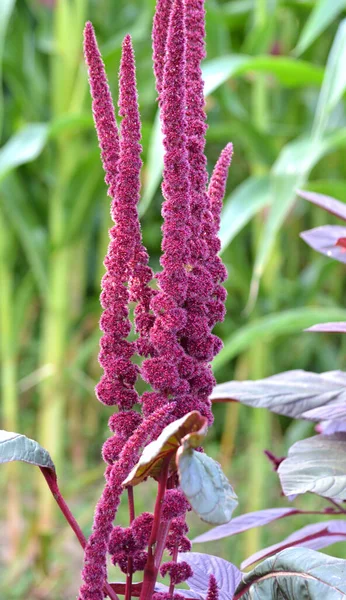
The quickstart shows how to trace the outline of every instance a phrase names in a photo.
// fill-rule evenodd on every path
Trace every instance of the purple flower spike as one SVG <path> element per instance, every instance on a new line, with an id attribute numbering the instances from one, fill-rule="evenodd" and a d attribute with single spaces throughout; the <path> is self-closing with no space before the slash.
<path id="1" fill-rule="evenodd" d="M 217 583 L 215 576 L 211 574 L 209 578 L 209 583 L 207 595 L 206 600 L 219 600 L 219 593 Z"/>
<path id="2" fill-rule="evenodd" d="M 154 292 L 148 283 L 153 279 L 153 272 L 148 265 L 149 259 L 147 251 L 143 245 L 137 208 L 140 197 L 140 174 L 142 163 L 140 156 L 142 149 L 140 144 L 141 134 L 141 127 L 137 93 L 134 55 L 131 38 L 128 34 L 124 39 L 120 75 L 119 90 L 120 94 L 119 101 L 119 115 L 123 117 L 121 125 L 121 155 L 119 166 L 121 170 L 117 192 L 117 197 L 121 203 L 125 198 L 132 211 L 132 218 L 133 222 L 132 239 L 129 243 L 134 245 L 133 259 L 129 263 L 129 282 L 130 300 L 137 303 L 135 310 L 135 325 L 139 338 L 136 343 L 136 348 L 139 354 L 146 355 L 153 352 L 149 339 L 149 334 L 154 318 L 150 313 L 150 302 Z"/>
<path id="3" fill-rule="evenodd" d="M 166 293 L 181 306 L 185 300 L 187 287 L 188 241 L 190 234 L 188 225 L 189 221 L 189 166 L 186 146 L 185 123 L 186 82 L 185 75 L 185 37 L 184 6 L 182 0 L 175 0 L 173 5 L 168 32 L 162 94 L 162 119 L 165 151 L 164 160 L 164 174 L 163 193 L 165 200 L 162 210 L 162 214 L 164 218 L 162 247 L 164 252 L 161 262 L 164 270 L 158 277 L 161 290 Z"/>
<path id="4" fill-rule="evenodd" d="M 206 188 L 208 177 L 206 166 L 207 160 L 204 153 L 205 143 L 205 135 L 207 130 L 204 95 L 204 83 L 202 78 L 201 63 L 205 56 L 205 19 L 204 0 L 185 0 L 186 10 L 186 79 L 188 83 L 186 90 L 186 131 L 188 142 L 188 148 L 190 173 L 192 225 L 193 234 L 198 236 L 201 228 L 201 219 L 204 210 L 208 209 L 208 199 L 206 193 Z"/>
<path id="5" fill-rule="evenodd" d="M 89 80 L 92 99 L 92 105 L 94 120 L 99 142 L 104 169 L 106 174 L 105 181 L 109 188 L 108 194 L 113 199 L 115 195 L 116 178 L 118 170 L 117 163 L 119 156 L 119 138 L 117 126 L 114 114 L 114 107 L 102 59 L 98 47 L 93 27 L 91 23 L 87 21 L 84 32 L 84 52 L 89 74 Z"/>
<path id="6" fill-rule="evenodd" d="M 156 88 L 160 99 L 162 90 L 164 69 L 166 45 L 170 14 L 172 4 L 172 0 L 157 0 L 153 23 L 152 40 L 154 73 L 156 81 Z"/>
<path id="7" fill-rule="evenodd" d="M 161 102 L 161 114 L 164 139 L 164 173 L 163 194 L 165 199 L 162 212 L 164 218 L 162 247 L 164 254 L 160 260 L 163 270 L 158 276 L 159 290 L 152 302 L 151 306 L 156 317 L 150 336 L 157 357 L 148 359 L 142 365 L 142 376 L 156 391 L 175 395 L 184 394 L 189 391 L 189 384 L 180 375 L 178 365 L 186 355 L 178 340 L 178 331 L 186 324 L 186 316 L 183 307 L 187 292 L 189 264 L 189 255 L 188 242 L 190 234 L 189 224 L 189 169 L 185 131 L 185 39 L 184 6 L 182 0 L 175 0 L 171 12 L 167 40 Z"/>
<path id="8" fill-rule="evenodd" d="M 230 142 L 222 151 L 213 171 L 208 188 L 208 194 L 210 201 L 210 205 L 216 226 L 219 230 L 223 199 L 225 194 L 228 173 L 233 154 L 233 146 Z"/>

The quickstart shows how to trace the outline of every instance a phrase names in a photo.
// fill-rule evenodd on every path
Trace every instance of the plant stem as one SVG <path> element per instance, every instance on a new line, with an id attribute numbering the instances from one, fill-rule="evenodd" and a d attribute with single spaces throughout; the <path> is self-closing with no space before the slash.
<path id="1" fill-rule="evenodd" d="M 125 596 L 125 600 L 131 600 L 132 586 L 133 564 L 133 560 L 131 556 L 128 558 L 126 579 Z M 127 489 L 128 495 L 129 518 L 130 526 L 133 521 L 135 517 L 134 496 L 133 487 L 129 486 Z"/>
<path id="2" fill-rule="evenodd" d="M 169 591 L 170 596 L 173 598 L 174 589 L 175 585 L 171 578 L 170 582 Z M 178 551 L 178 547 L 177 545 L 174 549 L 172 559 L 175 564 L 177 561 Z"/>
<path id="3" fill-rule="evenodd" d="M 66 520 L 75 534 L 82 548 L 85 548 L 87 541 L 80 527 L 70 510 L 59 489 L 55 472 L 48 468 L 44 467 L 39 467 L 44 477 L 53 496 Z M 115 591 L 107 581 L 104 585 L 104 590 L 111 600 L 119 600 L 119 599 Z"/>
<path id="4" fill-rule="evenodd" d="M 331 498 L 327 498 L 328 501 L 334 505 L 338 510 L 340 515 L 341 514 L 346 514 L 346 509 L 344 509 L 341 505 Z"/>
<path id="5" fill-rule="evenodd" d="M 154 589 L 160 563 L 155 560 L 157 553 L 154 554 L 154 547 L 159 540 L 160 542 L 160 552 L 164 550 L 165 541 L 162 537 L 163 532 L 160 526 L 162 505 L 167 484 L 168 474 L 171 455 L 169 455 L 165 460 L 163 464 L 158 485 L 158 491 L 155 505 L 153 525 L 148 545 L 148 557 L 144 572 L 144 578 L 140 596 L 140 600 L 150 600 Z M 164 522 L 167 531 L 166 535 L 167 535 L 169 526 Z"/>

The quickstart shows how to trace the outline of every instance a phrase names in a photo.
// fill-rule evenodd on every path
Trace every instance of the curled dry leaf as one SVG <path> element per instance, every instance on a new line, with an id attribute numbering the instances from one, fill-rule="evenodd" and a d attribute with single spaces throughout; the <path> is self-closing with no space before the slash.
<path id="1" fill-rule="evenodd" d="M 157 478 L 161 471 L 163 461 L 170 457 L 170 468 L 171 472 L 176 470 L 175 456 L 184 438 L 193 447 L 199 446 L 207 431 L 207 419 L 201 416 L 198 411 L 192 411 L 180 419 L 173 422 L 163 429 L 159 437 L 145 447 L 141 456 L 138 462 L 123 483 L 124 486 L 135 486 L 149 476 Z"/>

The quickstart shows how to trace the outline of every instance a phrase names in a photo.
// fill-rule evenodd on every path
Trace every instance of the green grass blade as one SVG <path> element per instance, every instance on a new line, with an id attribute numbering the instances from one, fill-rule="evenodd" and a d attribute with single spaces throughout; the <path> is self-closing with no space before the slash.
<path id="1" fill-rule="evenodd" d="M 32 123 L 25 126 L 10 138 L 0 151 L 0 181 L 12 170 L 21 165 L 27 163 L 36 159 L 43 149 L 47 140 L 48 132 L 48 126 L 43 123 Z"/>
<path id="2" fill-rule="evenodd" d="M 225 340 L 223 349 L 213 362 L 213 368 L 215 372 L 236 356 L 250 348 L 255 339 L 267 342 L 281 336 L 302 332 L 302 330 L 318 322 L 344 320 L 346 317 L 346 310 L 335 307 L 324 307 L 320 308 L 312 307 L 305 307 L 284 311 L 257 319 L 244 326 Z"/>
<path id="3" fill-rule="evenodd" d="M 47 289 L 47 275 L 46 262 L 47 250 L 46 235 L 32 205 L 27 196 L 17 177 L 13 174 L 12 176 L 8 176 L 1 184 L 1 193 L 4 212 L 11 223 L 13 228 L 17 235 L 24 250 L 36 281 L 37 286 L 42 297 L 45 297 Z"/>
<path id="4" fill-rule="evenodd" d="M 312 136 L 316 138 L 322 136 L 328 125 L 329 118 L 332 112 L 344 94 L 346 87 L 346 72 L 345 68 L 346 58 L 346 18 L 340 24 L 334 40 L 333 45 L 329 54 L 323 83 L 315 115 L 312 131 Z"/>
<path id="5" fill-rule="evenodd" d="M 319 86 L 323 80 L 323 68 L 305 61 L 298 60 L 290 57 L 285 57 L 265 55 L 261 56 L 250 56 L 238 54 L 234 55 L 223 56 L 206 62 L 203 67 L 203 75 L 205 82 L 205 95 L 207 96 L 232 77 L 247 75 L 251 72 L 266 73 L 275 77 L 283 86 L 291 88 L 310 85 Z"/>
<path id="6" fill-rule="evenodd" d="M 308 138 L 297 139 L 285 146 L 281 152 L 271 171 L 272 207 L 265 225 L 256 258 L 251 286 L 248 309 L 252 307 L 257 297 L 260 280 L 267 265 L 278 233 L 295 200 L 295 189 L 305 184 L 311 170 L 324 155 L 343 144 L 344 136 L 344 131 L 326 135 L 326 130 L 330 114 L 346 89 L 346 80 L 345 73 L 339 77 L 340 72 L 344 69 L 346 58 L 346 21 L 343 21 L 340 25 L 329 55 L 325 76 L 319 99 L 317 112 L 311 134 Z M 338 82 L 333 80 L 339 76 Z"/>
<path id="7" fill-rule="evenodd" d="M 270 203 L 270 199 L 269 176 L 261 176 L 249 178 L 239 186 L 234 191 L 226 201 L 221 220 L 220 232 L 219 236 L 221 240 L 221 251 L 224 251 L 241 229 L 250 221 L 253 216 Z"/>
<path id="8" fill-rule="evenodd" d="M 345 0 L 322 0 L 318 0 L 310 14 L 308 19 L 300 35 L 298 42 L 294 51 L 297 56 L 303 53 L 339 15 L 346 7 L 346 3 Z"/>
<path id="9" fill-rule="evenodd" d="M 3 113 L 4 109 L 3 104 L 2 79 L 2 67 L 4 47 L 5 38 L 9 21 L 13 10 L 15 5 L 15 0 L 1 0 L 0 5 L 0 137 L 2 132 Z"/>

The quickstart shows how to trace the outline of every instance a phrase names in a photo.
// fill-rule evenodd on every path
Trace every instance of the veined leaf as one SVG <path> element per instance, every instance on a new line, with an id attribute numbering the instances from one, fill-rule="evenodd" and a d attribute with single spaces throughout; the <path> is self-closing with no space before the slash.
<path id="1" fill-rule="evenodd" d="M 241 568 L 246 568 L 251 565 L 289 547 L 298 546 L 318 550 L 340 541 L 346 541 L 346 520 L 333 520 L 331 521 L 317 523 L 303 527 L 280 542 L 257 552 L 247 559 L 241 564 Z"/>
<path id="2" fill-rule="evenodd" d="M 316 417 L 313 409 L 328 405 L 331 411 L 334 404 L 346 403 L 346 373 L 335 371 L 318 374 L 301 370 L 293 370 L 269 377 L 265 379 L 254 381 L 233 381 L 216 385 L 211 396 L 211 400 L 216 401 L 234 400 L 256 408 L 265 408 L 276 413 L 295 418 L 304 418 L 319 421 L 320 417 Z"/>
<path id="3" fill-rule="evenodd" d="M 207 554 L 192 552 L 178 554 L 178 558 L 188 563 L 191 567 L 193 571 L 193 576 L 186 581 L 191 591 L 199 593 L 202 598 L 206 597 L 208 589 L 210 575 L 213 574 L 216 580 L 218 588 L 220 600 L 229 600 L 233 598 L 233 594 L 241 579 L 241 572 L 231 563 L 221 558 Z M 185 592 L 181 589 L 181 593 Z"/>
<path id="4" fill-rule="evenodd" d="M 322 208 L 333 215 L 337 216 L 346 221 L 346 204 L 328 196 L 314 192 L 305 191 L 297 190 L 297 192 L 301 197 L 318 206 Z"/>
<path id="5" fill-rule="evenodd" d="M 189 447 L 197 447 L 205 436 L 207 432 L 207 422 L 206 418 L 202 417 L 198 411 L 192 411 L 180 419 L 175 421 L 164 428 L 162 432 L 158 438 L 146 446 L 138 462 L 123 483 L 124 486 L 130 485 L 135 486 L 148 476 L 156 477 L 160 473 L 163 461 L 171 456 L 170 465 L 172 470 L 176 470 L 175 457 L 177 451 L 183 439 L 188 440 Z"/>
<path id="6" fill-rule="evenodd" d="M 35 441 L 21 434 L 0 430 L 0 463 L 4 463 L 16 461 L 22 461 L 37 466 L 47 468 L 55 473 L 55 468 L 52 460 L 47 450 L 43 448 Z"/>
<path id="7" fill-rule="evenodd" d="M 260 527 L 272 522 L 283 518 L 292 515 L 299 513 L 295 508 L 271 508 L 273 509 L 268 509 L 247 513 L 234 518 L 228 523 L 218 526 L 198 536 L 192 540 L 192 543 L 202 543 L 216 540 L 235 535 L 256 527 Z"/>
<path id="8" fill-rule="evenodd" d="M 310 247 L 324 255 L 344 263 L 346 263 L 346 227 L 335 225 L 325 225 L 301 233 L 300 236 Z"/>
<path id="9" fill-rule="evenodd" d="M 250 600 L 255 598 L 259 600 L 296 600 L 300 599 L 313 600 L 344 600 L 346 596 L 346 561 L 323 555 L 313 550 L 301 548 L 291 548 L 283 551 L 268 559 L 259 565 L 250 573 L 243 575 L 242 580 L 234 595 L 234 600 Z"/>
<path id="10" fill-rule="evenodd" d="M 286 496 L 311 492 L 321 496 L 346 500 L 346 433 L 336 433 L 332 435 L 319 435 L 296 442 L 290 449 L 287 458 L 280 464 L 278 471 L 283 491 Z"/>
<path id="11" fill-rule="evenodd" d="M 212 524 L 222 524 L 230 521 L 233 512 L 238 504 L 236 495 L 233 489 L 218 463 L 205 454 L 197 452 L 191 448 L 187 443 L 179 448 L 177 455 L 177 462 L 180 486 L 195 512 L 199 515 L 202 520 Z"/>

